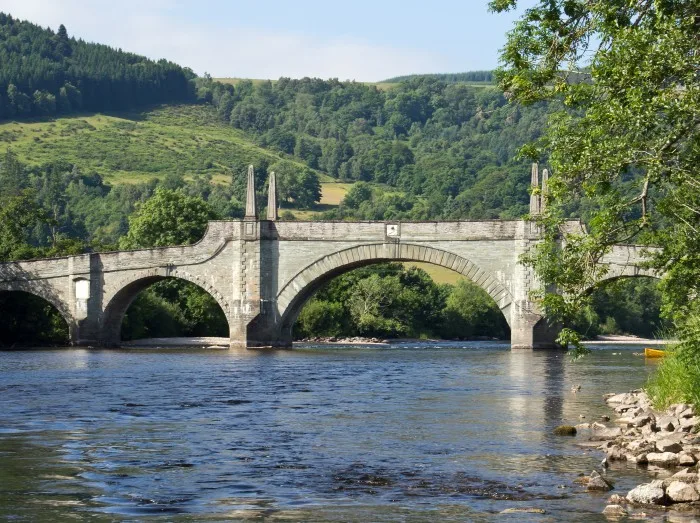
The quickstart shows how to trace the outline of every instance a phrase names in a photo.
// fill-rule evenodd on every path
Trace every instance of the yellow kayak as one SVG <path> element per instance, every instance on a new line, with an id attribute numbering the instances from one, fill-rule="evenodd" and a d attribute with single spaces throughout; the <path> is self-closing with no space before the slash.
<path id="1" fill-rule="evenodd" d="M 650 348 L 646 347 L 644 350 L 645 357 L 652 358 L 659 358 L 664 356 L 666 351 L 658 349 Z"/>

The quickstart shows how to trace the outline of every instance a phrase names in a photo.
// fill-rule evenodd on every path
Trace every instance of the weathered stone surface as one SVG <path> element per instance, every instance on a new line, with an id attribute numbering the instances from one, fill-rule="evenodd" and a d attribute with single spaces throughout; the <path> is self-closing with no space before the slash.
<path id="1" fill-rule="evenodd" d="M 679 422 L 677 418 L 666 415 L 656 417 L 656 426 L 661 430 L 673 432 L 678 425 L 679 427 Z"/>
<path id="2" fill-rule="evenodd" d="M 688 482 L 695 483 L 698 479 L 698 473 L 694 472 L 691 472 L 689 468 L 685 468 L 678 472 L 671 477 Z"/>
<path id="3" fill-rule="evenodd" d="M 656 448 L 659 452 L 664 453 L 677 453 L 683 450 L 683 446 L 678 442 L 673 441 L 668 439 L 664 439 L 656 441 Z"/>
<path id="4" fill-rule="evenodd" d="M 628 461 L 642 465 L 643 464 L 648 464 L 648 460 L 647 453 L 642 452 L 644 453 L 636 454 L 637 455 L 631 454 L 626 457 Z"/>
<path id="5" fill-rule="evenodd" d="M 677 503 L 682 502 L 692 502 L 700 500 L 700 495 L 695 487 L 691 484 L 681 481 L 675 481 L 670 484 L 666 490 L 666 494 L 670 500 Z"/>
<path id="6" fill-rule="evenodd" d="M 690 418 L 695 416 L 695 411 L 693 407 L 692 406 L 687 408 L 678 414 L 677 414 L 679 418 Z"/>
<path id="7" fill-rule="evenodd" d="M 690 453 L 686 452 L 682 452 L 680 453 L 679 454 L 679 463 L 677 463 L 681 466 L 690 466 L 694 465 L 697 461 L 694 455 Z"/>
<path id="8" fill-rule="evenodd" d="M 609 404 L 620 404 L 627 403 L 634 397 L 629 393 L 620 393 L 609 397 L 605 401 Z"/>
<path id="9" fill-rule="evenodd" d="M 611 440 L 616 438 L 622 435 L 622 430 L 618 427 L 619 428 L 608 428 L 594 431 L 591 437 L 590 436 L 591 441 L 600 441 Z"/>
<path id="10" fill-rule="evenodd" d="M 663 453 L 648 453 L 647 456 L 648 463 L 657 465 L 667 467 L 678 465 L 679 461 L 678 454 L 667 452 Z"/>
<path id="11" fill-rule="evenodd" d="M 665 493 L 663 487 L 663 482 L 660 480 L 656 480 L 649 483 L 640 485 L 630 491 L 627 495 L 627 499 L 633 503 L 648 504 L 660 504 L 665 498 Z"/>
<path id="12" fill-rule="evenodd" d="M 700 423 L 700 418 L 693 416 L 694 417 L 681 418 L 679 421 L 680 428 L 685 431 L 688 431 Z"/>
<path id="13" fill-rule="evenodd" d="M 626 516 L 628 515 L 628 511 L 622 506 L 618 504 L 610 504 L 612 505 L 607 505 L 603 511 L 603 515 L 614 518 Z"/>
<path id="14" fill-rule="evenodd" d="M 604 478 L 600 474 L 595 471 L 593 471 L 589 477 L 588 482 L 586 486 L 586 490 L 591 491 L 607 491 L 612 490 L 613 486 Z"/>
<path id="15" fill-rule="evenodd" d="M 681 417 L 681 414 L 689 409 L 692 410 L 691 405 L 684 403 L 674 404 L 668 407 L 667 412 L 671 415 L 677 417 Z"/>
<path id="16" fill-rule="evenodd" d="M 623 505 L 627 503 L 627 499 L 625 497 L 618 494 L 612 494 L 608 499 L 607 503 L 610 504 L 616 504 Z"/>
<path id="17" fill-rule="evenodd" d="M 641 427 L 646 425 L 652 422 L 652 416 L 648 414 L 642 414 L 632 419 L 631 422 L 635 427 Z"/>

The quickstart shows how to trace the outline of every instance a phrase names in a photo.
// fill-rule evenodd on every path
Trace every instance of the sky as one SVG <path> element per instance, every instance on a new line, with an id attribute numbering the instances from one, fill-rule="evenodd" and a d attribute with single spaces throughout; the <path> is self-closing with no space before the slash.
<path id="1" fill-rule="evenodd" d="M 505 44 L 505 35 L 521 10 L 503 14 L 488 13 L 487 0 L 353 0 L 342 2 L 330 0 L 196 0 L 0 0 L 0 11 L 56 30 L 61 22 L 67 27 L 69 35 L 144 55 L 154 59 L 165 58 L 192 69 L 200 75 L 206 72 L 216 77 L 270 78 L 307 76 L 345 80 L 376 81 L 403 74 L 457 72 L 492 69 L 498 65 L 499 49 Z M 524 7 L 534 4 L 534 0 L 524 0 Z"/>

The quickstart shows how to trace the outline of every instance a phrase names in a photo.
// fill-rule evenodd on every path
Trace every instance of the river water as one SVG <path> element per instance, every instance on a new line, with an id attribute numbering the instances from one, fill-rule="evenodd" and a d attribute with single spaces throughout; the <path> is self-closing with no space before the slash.
<path id="1" fill-rule="evenodd" d="M 508 346 L 491 343 L 426 343 L 392 345 L 388 348 L 303 346 L 291 351 L 117 350 L 60 349 L 0 352 L 0 519 L 18 521 L 78 520 L 101 521 L 221 521 L 225 520 L 306 521 L 605 521 L 601 514 L 609 494 L 589 494 L 573 483 L 574 478 L 597 467 L 602 455 L 573 445 L 585 435 L 570 438 L 553 436 L 552 429 L 559 424 L 594 420 L 609 413 L 601 394 L 643 386 L 651 366 L 636 354 L 640 347 L 597 347 L 590 356 L 573 364 L 562 352 L 511 352 Z M 620 494 L 649 477 L 631 466 L 618 465 L 608 472 Z M 506 508 L 545 508 L 546 514 L 498 515 Z"/>

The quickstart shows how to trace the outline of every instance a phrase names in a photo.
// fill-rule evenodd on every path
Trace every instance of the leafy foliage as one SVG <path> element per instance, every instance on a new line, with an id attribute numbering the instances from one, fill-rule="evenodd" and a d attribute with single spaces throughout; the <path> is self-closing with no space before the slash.
<path id="1" fill-rule="evenodd" d="M 227 336 L 228 332 L 228 322 L 223 312 L 213 297 L 204 290 L 187 281 L 169 279 L 156 283 L 140 294 L 127 312 L 121 334 L 126 340 L 145 337 L 215 335 Z M 194 243 L 202 237 L 210 220 L 218 217 L 210 205 L 201 198 L 188 195 L 179 190 L 156 188 L 154 195 L 138 206 L 129 219 L 129 231 L 120 241 L 120 248 L 154 247 Z"/>
<path id="2" fill-rule="evenodd" d="M 129 230 L 126 236 L 121 239 L 119 243 L 121 249 L 133 249 L 143 247 L 154 247 L 189 244 L 193 243 L 202 237 L 209 221 L 218 217 L 213 209 L 201 198 L 187 195 L 180 191 L 157 188 L 153 196 L 146 201 L 138 205 L 136 211 L 129 219 Z"/>
<path id="3" fill-rule="evenodd" d="M 700 158 L 700 84 L 697 72 L 700 68 L 700 18 L 697 3 L 688 1 L 673 2 L 609 0 L 574 2 L 568 0 L 540 1 L 523 16 L 509 36 L 502 58 L 505 67 L 499 72 L 501 86 L 514 101 L 529 103 L 555 99 L 564 101 L 564 109 L 552 117 L 544 139 L 524 152 L 537 156 L 547 153 L 553 170 L 547 200 L 549 204 L 542 221 L 547 233 L 547 242 L 530 258 L 546 285 L 557 287 L 563 294 L 544 297 L 544 308 L 567 321 L 586 303 L 584 292 L 602 276 L 596 263 L 613 243 L 634 242 L 657 245 L 651 266 L 666 273 L 661 288 L 666 318 L 671 319 L 682 338 L 690 369 L 700 361 L 700 346 L 696 332 L 700 283 L 700 188 L 696 171 Z M 572 208 L 584 209 L 589 235 L 561 229 Z M 517 0 L 497 0 L 490 3 L 493 10 L 502 11 L 515 7 Z M 593 57 L 584 71 L 577 67 L 588 55 Z M 576 71 L 576 82 L 567 72 Z"/>
<path id="4" fill-rule="evenodd" d="M 507 105 L 505 97 L 494 88 L 476 88 L 460 83 L 451 83 L 438 76 L 416 76 L 384 92 L 371 85 L 333 80 L 280 78 L 276 83 L 243 81 L 225 85 L 206 78 L 197 80 L 199 99 L 213 104 L 222 120 L 254 137 L 259 144 L 289 155 L 311 167 L 341 181 L 378 183 L 389 192 L 401 193 L 403 201 L 393 206 L 392 217 L 409 219 L 436 218 L 512 218 L 522 216 L 527 210 L 527 166 L 523 160 L 514 160 L 518 144 L 538 138 L 551 108 L 544 104 L 528 108 L 515 108 Z M 330 219 L 368 218 L 358 208 L 350 206 L 324 215 Z"/>
<path id="5" fill-rule="evenodd" d="M 304 307 L 295 327 L 295 333 L 297 337 L 324 336 L 436 337 L 459 339 L 471 338 L 476 336 L 507 337 L 509 333 L 505 319 L 495 303 L 483 290 L 471 283 L 461 280 L 456 286 L 436 284 L 424 270 L 414 267 L 407 268 L 397 263 L 375 265 L 355 270 L 340 276 L 325 285 Z"/>

